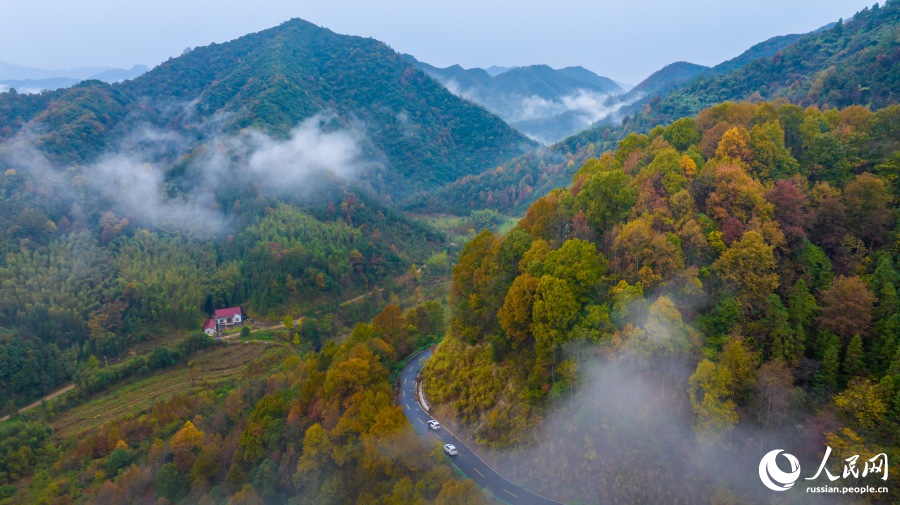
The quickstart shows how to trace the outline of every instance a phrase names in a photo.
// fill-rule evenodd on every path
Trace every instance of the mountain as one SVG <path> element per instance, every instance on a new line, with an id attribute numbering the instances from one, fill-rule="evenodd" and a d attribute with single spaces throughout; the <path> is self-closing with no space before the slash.
<path id="1" fill-rule="evenodd" d="M 15 89 L 20 93 L 34 94 L 46 90 L 53 90 L 72 86 L 84 80 L 99 80 L 104 82 L 111 83 L 132 79 L 148 71 L 148 67 L 141 65 L 135 65 L 129 69 L 124 69 L 105 67 L 95 67 L 49 70 L 23 66 L 0 62 L 0 92 L 4 92 L 10 89 Z"/>
<path id="2" fill-rule="evenodd" d="M 787 34 L 789 35 L 776 36 L 766 40 L 753 46 L 736 57 L 716 65 L 713 69 L 714 73 L 726 74 L 743 66 L 748 63 L 760 58 L 768 58 L 773 56 L 779 51 L 810 34 Z M 810 33 L 813 34 L 826 30 L 834 26 L 835 23 L 830 23 Z"/>
<path id="3" fill-rule="evenodd" d="M 0 135 L 7 139 L 26 126 L 36 134 L 35 145 L 54 162 L 85 164 L 95 159 L 142 125 L 149 125 L 192 138 L 189 146 L 167 158 L 171 161 L 216 137 L 255 129 L 278 139 L 286 139 L 303 122 L 324 113 L 326 129 L 348 131 L 359 137 L 364 159 L 372 164 L 371 185 L 380 193 L 389 196 L 440 185 L 497 164 L 534 146 L 534 143 L 480 107 L 457 98 L 381 42 L 371 39 L 341 35 L 296 18 L 279 26 L 225 43 L 200 47 L 174 58 L 133 80 L 110 85 L 91 80 L 72 88 L 32 97 L 0 95 Z"/>
<path id="4" fill-rule="evenodd" d="M 345 334 L 355 322 L 368 320 L 390 301 L 440 291 L 456 249 L 445 234 L 396 210 L 390 201 L 495 165 L 536 145 L 479 106 L 456 97 L 379 41 L 336 34 L 301 20 L 294 21 L 226 43 L 197 48 L 134 79 L 113 85 L 92 79 L 64 89 L 30 95 L 8 92 L 0 96 L 0 299 L 0 405 L 24 405 L 74 379 L 75 363 L 85 364 L 91 355 L 120 359 L 131 347 L 163 335 L 175 339 L 199 330 L 212 309 L 240 305 L 252 318 L 276 322 L 287 315 L 306 315 L 302 330 L 317 339 Z M 85 396 L 124 378 L 157 368 L 130 368 L 84 388 Z"/>
<path id="5" fill-rule="evenodd" d="M 442 68 L 438 68 L 416 60 L 410 56 L 406 56 L 455 94 L 479 104 L 496 114 L 521 131 L 544 143 L 552 143 L 580 130 L 596 121 L 605 114 L 603 103 L 606 98 L 623 92 L 622 88 L 612 80 L 598 75 L 582 67 L 571 67 L 555 69 L 545 65 L 536 65 L 521 67 L 492 67 L 488 70 L 477 68 L 465 69 L 458 65 Z"/>
<path id="6" fill-rule="evenodd" d="M 493 65 L 485 69 L 488 74 L 492 76 L 496 76 L 503 73 L 507 71 L 519 67 L 508 67 Z"/>
<path id="7" fill-rule="evenodd" d="M 40 79 L 0 80 L 0 93 L 6 92 L 11 89 L 15 89 L 17 93 L 34 94 L 47 90 L 53 90 L 72 86 L 80 82 L 80 80 L 68 77 L 55 77 L 51 78 Z"/>
<path id="8" fill-rule="evenodd" d="M 803 106 L 840 107 L 863 105 L 875 110 L 897 102 L 900 97 L 900 80 L 897 76 L 900 47 L 897 37 L 900 9 L 896 0 L 891 0 L 883 5 L 865 9 L 846 22 L 839 22 L 802 36 L 794 35 L 775 38 L 755 46 L 737 58 L 713 67 L 712 72 L 700 76 L 661 99 L 629 121 L 631 129 L 645 131 L 659 124 L 665 124 L 681 117 L 690 116 L 711 105 L 727 101 L 754 101 L 784 99 Z"/>
<path id="9" fill-rule="evenodd" d="M 0 80 L 0 94 L 14 88 L 18 93 L 35 94 L 44 91 L 70 87 L 84 80 L 66 76 L 35 79 L 6 79 Z M 97 80 L 109 83 L 114 83 L 136 78 L 150 70 L 145 65 L 135 65 L 129 69 L 108 69 L 90 76 L 86 80 Z M 64 76 L 66 71 L 60 71 Z"/>
<path id="10" fill-rule="evenodd" d="M 113 83 L 133 79 L 147 72 L 150 69 L 144 65 L 135 65 L 128 69 L 109 69 L 91 76 L 87 79 L 94 79 L 109 83 Z"/>
<path id="11" fill-rule="evenodd" d="M 882 6 L 864 9 L 848 20 L 803 36 L 776 38 L 755 46 L 739 57 L 701 74 L 665 94 L 645 96 L 641 101 L 621 107 L 617 114 L 622 124 L 609 118 L 544 150 L 531 153 L 504 164 L 501 170 L 494 169 L 449 185 L 421 198 L 410 199 L 408 205 L 410 209 L 467 212 L 475 209 L 490 208 L 508 212 L 522 212 L 534 199 L 569 182 L 578 164 L 613 148 L 631 132 L 648 132 L 654 127 L 697 114 L 702 108 L 725 101 L 753 101 L 783 99 L 804 106 L 829 107 L 859 105 L 875 110 L 897 102 L 900 92 L 900 46 L 897 35 L 900 8 L 897 0 L 891 0 Z M 723 69 L 760 54 L 764 56 L 752 60 L 737 69 L 723 74 Z"/>
<path id="12" fill-rule="evenodd" d="M 485 462 L 514 482 L 527 482 L 531 490 L 564 503 L 649 503 L 664 492 L 667 501 L 686 503 L 719 502 L 770 503 L 772 494 L 754 478 L 763 452 L 783 446 L 801 461 L 820 462 L 824 445 L 850 444 L 850 454 L 900 451 L 900 408 L 863 419 L 852 399 L 871 393 L 873 402 L 900 401 L 900 318 L 895 284 L 900 282 L 900 262 L 896 252 L 900 205 L 897 169 L 900 158 L 900 104 L 873 112 L 858 106 L 822 110 L 780 102 L 721 103 L 646 135 L 631 135 L 614 150 L 577 167 L 571 184 L 537 199 L 507 234 L 484 231 L 469 241 L 453 270 L 448 333 L 420 373 L 430 412 L 476 451 L 484 446 Z M 628 479 L 650 465 L 658 465 L 652 485 Z M 899 503 L 900 491 L 884 489 L 876 503 Z M 830 475 L 795 489 L 801 503 L 805 488 L 828 484 Z M 759 410 L 764 404 L 780 405 L 777 415 Z M 716 469 L 710 472 L 709 454 L 716 454 Z"/>
<path id="13" fill-rule="evenodd" d="M 646 97 L 648 98 L 656 95 L 660 95 L 697 76 L 709 71 L 711 67 L 707 67 L 687 62 L 674 62 L 653 73 L 620 98 L 622 102 L 631 103 Z"/>
<path id="14" fill-rule="evenodd" d="M 46 69 L 21 65 L 0 61 L 0 79 L 5 80 L 44 79 L 63 77 L 67 77 L 82 80 L 106 71 L 111 70 L 111 67 L 98 66 L 94 67 L 78 67 L 66 69 Z"/>

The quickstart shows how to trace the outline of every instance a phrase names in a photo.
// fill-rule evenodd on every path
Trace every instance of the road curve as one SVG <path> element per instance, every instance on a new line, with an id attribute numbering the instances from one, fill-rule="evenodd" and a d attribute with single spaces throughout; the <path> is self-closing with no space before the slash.
<path id="1" fill-rule="evenodd" d="M 431 356 L 433 349 L 429 349 L 411 358 L 398 377 L 400 388 L 399 400 L 405 414 L 416 432 L 423 437 L 435 437 L 441 441 L 442 445 L 449 443 L 455 445 L 459 454 L 448 459 L 467 477 L 471 479 L 479 486 L 488 489 L 498 500 L 514 505 L 561 505 L 560 503 L 540 496 L 512 483 L 490 467 L 476 454 L 445 428 L 434 431 L 428 429 L 426 422 L 434 418 L 423 410 L 416 398 L 416 379 L 424 365 Z"/>

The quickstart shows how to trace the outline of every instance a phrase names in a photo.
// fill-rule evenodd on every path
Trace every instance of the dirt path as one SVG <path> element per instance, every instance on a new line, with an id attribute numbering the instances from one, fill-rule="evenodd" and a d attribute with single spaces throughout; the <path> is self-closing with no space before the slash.
<path id="1" fill-rule="evenodd" d="M 342 307 L 355 303 L 364 299 L 370 296 L 375 290 L 366 293 L 349 300 L 340 303 L 339 306 Z M 385 288 L 376 288 L 379 293 L 383 292 Z"/>
<path id="2" fill-rule="evenodd" d="M 44 397 L 40 400 L 37 401 L 18 410 L 19 413 L 27 411 L 32 409 L 38 406 L 43 402 L 48 401 L 76 388 L 74 384 L 69 384 L 63 388 Z M 0 422 L 3 422 L 11 418 L 7 415 L 8 416 L 0 417 Z"/>

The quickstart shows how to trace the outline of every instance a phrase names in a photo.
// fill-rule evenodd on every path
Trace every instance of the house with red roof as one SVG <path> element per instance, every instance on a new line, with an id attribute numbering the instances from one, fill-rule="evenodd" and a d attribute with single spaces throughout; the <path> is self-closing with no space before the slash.
<path id="1" fill-rule="evenodd" d="M 204 329 L 204 333 L 211 337 L 215 335 L 217 331 L 216 319 L 210 318 L 205 324 L 203 328 Z"/>
<path id="2" fill-rule="evenodd" d="M 242 312 L 239 306 L 228 308 L 218 309 L 215 311 L 214 318 L 219 328 L 226 326 L 242 325 Z"/>

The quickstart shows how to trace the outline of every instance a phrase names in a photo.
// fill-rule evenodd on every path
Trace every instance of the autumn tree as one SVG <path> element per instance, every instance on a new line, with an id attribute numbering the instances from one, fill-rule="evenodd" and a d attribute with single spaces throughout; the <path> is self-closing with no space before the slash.
<path id="1" fill-rule="evenodd" d="M 853 420 L 858 428 L 864 431 L 870 430 L 881 423 L 888 409 L 884 399 L 883 387 L 869 379 L 856 378 L 852 380 L 844 391 L 834 397 L 834 404 L 845 417 Z"/>
<path id="2" fill-rule="evenodd" d="M 629 222 L 620 228 L 613 242 L 612 253 L 617 270 L 633 282 L 641 281 L 648 287 L 658 284 L 673 275 L 676 270 L 685 267 L 679 240 L 676 235 L 659 232 L 653 226 L 654 218 L 650 216 L 643 216 Z"/>
<path id="3" fill-rule="evenodd" d="M 538 347 L 538 352 L 546 356 L 551 356 L 566 339 L 569 327 L 574 322 L 580 307 L 576 297 L 566 281 L 545 274 L 541 279 L 535 294 L 532 315 L 533 321 L 531 329 Z"/>
<path id="4" fill-rule="evenodd" d="M 744 398 L 752 388 L 756 379 L 756 373 L 760 360 L 760 354 L 750 348 L 746 339 L 739 336 L 731 336 L 718 355 L 717 367 L 728 369 L 728 381 L 723 384 L 728 390 L 730 398 Z"/>
<path id="5" fill-rule="evenodd" d="M 438 495 L 434 503 L 436 505 L 480 505 L 484 503 L 481 493 L 474 481 L 467 479 L 461 480 L 451 479 L 444 482 Z"/>
<path id="6" fill-rule="evenodd" d="M 751 174 L 762 181 L 776 180 L 785 178 L 797 172 L 798 164 L 784 145 L 784 132 L 779 122 L 775 120 L 752 126 L 750 133 L 750 140 L 752 155 L 749 161 Z"/>
<path id="7" fill-rule="evenodd" d="M 498 313 L 498 318 L 501 326 L 507 335 L 514 343 L 514 347 L 529 340 L 532 321 L 532 310 L 535 293 L 541 281 L 525 272 L 516 278 L 508 291 L 503 305 Z"/>
<path id="8" fill-rule="evenodd" d="M 549 251 L 544 260 L 543 273 L 566 281 L 569 287 L 580 301 L 584 301 L 589 294 L 594 290 L 602 275 L 606 274 L 606 258 L 597 252 L 596 247 L 593 243 L 578 239 L 569 239 L 558 249 Z"/>
<path id="9" fill-rule="evenodd" d="M 774 206 L 774 218 L 779 224 L 791 249 L 797 250 L 806 240 L 807 215 L 805 209 L 807 197 L 797 186 L 795 182 L 790 180 L 778 180 L 772 189 L 766 192 L 766 199 Z"/>
<path id="10" fill-rule="evenodd" d="M 697 418 L 694 426 L 698 433 L 705 438 L 717 439 L 733 429 L 738 420 L 736 405 L 730 398 L 728 384 L 732 382 L 730 371 L 725 367 L 718 366 L 708 359 L 703 359 L 689 379 L 689 396 L 693 410 Z"/>
<path id="11" fill-rule="evenodd" d="M 187 421 L 182 428 L 173 435 L 170 441 L 170 445 L 174 452 L 185 451 L 189 451 L 196 447 L 199 447 L 203 442 L 205 433 L 197 429 L 191 421 Z"/>
<path id="12" fill-rule="evenodd" d="M 311 499 L 315 497 L 318 490 L 324 482 L 334 465 L 332 458 L 334 447 L 328 434 L 321 424 L 317 423 L 308 428 L 303 439 L 303 451 L 297 465 L 297 470 L 294 476 L 294 482 L 296 487 L 301 490 L 302 495 L 307 495 Z"/>
<path id="13" fill-rule="evenodd" d="M 822 294 L 822 310 L 817 322 L 821 329 L 831 331 L 838 335 L 845 343 L 854 335 L 858 334 L 864 338 L 869 337 L 872 329 L 873 309 L 876 299 L 864 282 L 857 277 L 850 277 L 838 276 L 831 287 Z"/>
<path id="14" fill-rule="evenodd" d="M 567 191 L 556 190 L 538 200 L 528 208 L 524 217 L 519 221 L 519 226 L 535 238 L 539 238 L 557 246 L 567 237 L 569 224 L 574 215 L 574 211 L 568 213 L 560 201 L 573 198 Z"/>
<path id="15" fill-rule="evenodd" d="M 692 343 L 688 329 L 684 324 L 681 314 L 671 299 L 666 296 L 660 296 L 649 308 L 647 321 L 644 325 L 644 332 L 640 340 L 632 341 L 632 348 L 648 355 L 660 350 L 666 353 L 683 352 L 689 350 Z"/>
<path id="16" fill-rule="evenodd" d="M 752 163 L 753 159 L 753 152 L 751 148 L 751 141 L 750 134 L 745 128 L 738 126 L 730 129 L 724 133 L 716 149 L 716 158 L 735 160 L 739 160 L 746 164 Z"/>
<path id="17" fill-rule="evenodd" d="M 706 200 L 707 213 L 720 225 L 725 236 L 725 242 L 729 244 L 734 240 L 740 237 L 749 222 L 754 218 L 764 221 L 770 219 L 773 211 L 772 205 L 765 200 L 763 187 L 760 183 L 751 177 L 739 166 L 735 164 L 722 164 L 715 170 L 714 190 Z"/>
<path id="18" fill-rule="evenodd" d="M 735 293 L 745 313 L 759 313 L 764 309 L 766 300 L 778 285 L 778 277 L 775 271 L 775 262 L 773 252 L 773 247 L 766 244 L 759 233 L 754 231 L 745 232 L 743 237 L 722 254 L 712 267 L 714 271 L 719 277 L 728 289 Z"/>
<path id="19" fill-rule="evenodd" d="M 809 237 L 816 244 L 832 254 L 840 247 L 841 241 L 847 231 L 847 218 L 846 207 L 839 197 L 839 193 L 830 191 L 822 193 L 820 198 L 814 199 L 809 226 Z M 813 189 L 820 189 L 818 185 Z"/>
<path id="20" fill-rule="evenodd" d="M 485 310 L 489 305 L 490 300 L 485 300 L 486 291 L 482 288 L 491 280 L 489 269 L 492 253 L 492 249 L 495 237 L 490 231 L 484 231 L 468 243 L 459 258 L 457 265 L 453 267 L 453 280 L 450 293 L 451 303 L 454 308 L 451 328 L 457 335 L 474 342 L 481 333 L 480 329 L 487 315 Z M 497 314 L 495 308 L 491 316 Z"/>
<path id="21" fill-rule="evenodd" d="M 882 179 L 867 172 L 858 176 L 845 187 L 844 194 L 848 220 L 853 226 L 853 230 L 866 244 L 870 248 L 879 246 L 886 241 L 893 220 L 893 216 L 890 208 L 892 197 Z"/>

